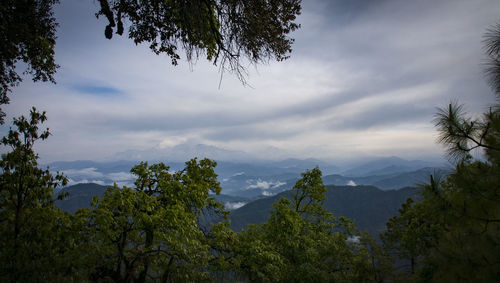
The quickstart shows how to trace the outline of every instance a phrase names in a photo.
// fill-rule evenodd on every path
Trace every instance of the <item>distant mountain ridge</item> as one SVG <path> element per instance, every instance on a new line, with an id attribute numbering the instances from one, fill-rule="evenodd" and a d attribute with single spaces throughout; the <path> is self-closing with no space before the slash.
<path id="1" fill-rule="evenodd" d="M 324 184 L 340 185 L 374 185 L 383 190 L 396 189 L 428 182 L 430 174 L 443 171 L 440 167 L 419 167 L 433 162 L 415 161 L 409 161 L 395 157 L 391 157 L 368 162 L 351 168 L 347 170 L 341 170 L 338 166 L 316 159 L 287 159 L 280 161 L 260 161 L 253 163 L 218 161 L 215 170 L 219 176 L 219 180 L 225 194 L 241 197 L 254 198 L 273 195 L 292 188 L 296 181 L 305 170 L 319 166 L 323 173 Z M 130 172 L 131 168 L 140 162 L 132 161 L 96 162 L 92 161 L 73 161 L 71 162 L 56 162 L 49 164 L 51 171 L 62 171 L 70 180 L 70 185 L 81 183 L 95 183 L 103 185 L 110 185 L 115 182 L 120 186 L 132 186 L 136 178 Z M 171 166 L 171 170 L 179 170 L 184 167 L 184 162 L 170 162 L 166 159 L 165 164 Z M 362 171 L 372 175 L 360 175 Z M 354 173 L 354 175 L 348 175 L 340 172 Z"/>
<path id="2" fill-rule="evenodd" d="M 435 174 L 440 175 L 446 175 L 448 171 L 444 168 L 426 167 L 414 171 L 397 173 L 391 173 L 383 175 L 374 175 L 359 177 L 347 177 L 342 175 L 336 174 L 324 176 L 323 179 L 324 184 L 341 186 L 350 184 L 353 185 L 372 185 L 383 190 L 390 190 L 399 189 L 405 187 L 414 187 L 423 184 L 428 183 L 431 175 Z"/>
<path id="3" fill-rule="evenodd" d="M 394 173 L 399 173 L 413 171 L 423 168 L 428 167 L 441 167 L 444 165 L 441 163 L 417 160 L 407 160 L 397 157 L 393 156 L 391 157 L 379 158 L 371 161 L 365 162 L 362 164 L 341 172 L 342 175 L 346 176 L 357 177 L 375 175 L 384 175 Z"/>
<path id="4" fill-rule="evenodd" d="M 101 197 L 109 186 L 105 186 L 93 183 L 87 183 L 83 184 L 79 184 L 67 187 L 61 190 L 70 194 L 63 200 L 56 200 L 55 205 L 64 210 L 73 213 L 77 210 L 81 208 L 86 208 L 90 207 L 92 197 L 96 195 Z"/>

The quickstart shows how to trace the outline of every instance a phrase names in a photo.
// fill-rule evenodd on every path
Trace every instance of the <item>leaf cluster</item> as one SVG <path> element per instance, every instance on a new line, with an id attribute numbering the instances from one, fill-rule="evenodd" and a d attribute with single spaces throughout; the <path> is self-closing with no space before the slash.
<path id="1" fill-rule="evenodd" d="M 53 6 L 60 1 L 57 0 L 4 0 L 0 2 L 0 105 L 9 103 L 8 92 L 22 81 L 22 77 L 16 70 L 17 63 L 22 62 L 26 68 L 22 74 L 27 74 L 31 75 L 34 81 L 48 81 L 55 82 L 53 77 L 58 66 L 55 62 L 54 55 L 54 50 L 56 37 L 55 33 L 57 25 L 53 13 Z M 4 112 L 0 111 L 0 123 L 3 124 Z"/>
<path id="2" fill-rule="evenodd" d="M 279 61 L 287 59 L 294 39 L 289 38 L 288 34 L 300 26 L 294 22 L 301 9 L 300 0 L 287 0 L 271 1 L 267 0 L 249 1 L 225 0 L 207 0 L 185 1 L 172 0 L 162 1 L 155 0 L 149 1 L 121 0 L 100 0 L 100 9 L 95 16 L 105 16 L 108 21 L 105 31 L 105 36 L 110 40 L 115 29 L 117 34 L 123 35 L 125 23 L 129 25 L 128 35 L 137 44 L 148 43 L 151 50 L 157 54 L 165 54 L 170 57 L 173 65 L 177 65 L 180 58 L 179 49 L 183 48 L 188 61 L 196 60 L 201 54 L 216 65 L 220 64 L 222 71 L 227 70 L 236 74 L 241 81 L 245 82 L 245 69 L 243 63 L 243 58 L 254 64 L 267 61 L 273 58 Z"/>
<path id="3" fill-rule="evenodd" d="M 67 179 L 61 174 L 52 175 L 48 169 L 44 170 L 39 168 L 37 162 L 38 157 L 33 148 L 36 141 L 45 139 L 50 135 L 48 130 L 40 131 L 38 125 L 46 119 L 45 113 L 40 113 L 34 107 L 30 113 L 30 119 L 22 117 L 14 120 L 15 129 L 10 129 L 8 135 L 1 140 L 2 145 L 11 148 L 10 152 L 3 154 L 0 163 L 1 172 L 0 179 L 0 240 L 0 281 L 27 281 L 31 278 L 38 278 L 49 281 L 68 276 L 64 259 L 70 252 L 69 238 L 62 235 L 60 227 L 67 225 L 69 218 L 67 214 L 61 211 L 54 206 L 53 194 L 56 187 L 66 185 Z M 52 261 L 55 257 L 60 264 L 57 268 Z"/>

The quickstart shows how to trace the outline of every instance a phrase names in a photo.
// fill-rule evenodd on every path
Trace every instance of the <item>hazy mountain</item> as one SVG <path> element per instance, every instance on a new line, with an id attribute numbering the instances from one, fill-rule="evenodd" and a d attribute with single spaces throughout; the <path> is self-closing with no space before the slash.
<path id="1" fill-rule="evenodd" d="M 329 175 L 323 176 L 323 183 L 326 185 L 330 185 L 343 186 L 347 185 L 351 182 L 354 182 L 352 177 L 346 177 L 342 175 L 336 174 L 331 174 L 333 175 Z"/>
<path id="2" fill-rule="evenodd" d="M 398 189 L 402 187 L 411 186 L 416 186 L 424 184 L 428 184 L 430 181 L 430 175 L 446 175 L 448 171 L 442 168 L 437 168 L 433 167 L 431 168 L 423 168 L 412 172 L 408 172 L 402 173 L 392 177 L 385 178 L 381 180 L 372 183 L 372 185 L 382 189 Z"/>
<path id="3" fill-rule="evenodd" d="M 215 172 L 219 175 L 218 179 L 225 194 L 252 199 L 273 195 L 292 188 L 302 172 L 319 165 L 323 172 L 323 179 L 325 184 L 340 185 L 374 185 L 383 190 L 400 188 L 428 182 L 430 175 L 439 169 L 418 167 L 432 162 L 416 161 L 409 161 L 395 157 L 391 157 L 363 163 L 345 172 L 355 175 L 337 174 L 328 174 L 328 172 L 339 172 L 339 167 L 317 159 L 287 159 L 280 161 L 258 161 L 252 162 L 217 161 Z M 130 169 L 140 161 L 127 161 L 100 162 L 86 161 L 56 162 L 49 164 L 51 171 L 62 171 L 70 179 L 70 185 L 81 183 L 94 183 L 104 185 L 111 185 L 116 182 L 120 186 L 133 186 L 136 177 L 130 173 Z M 167 165 L 171 166 L 171 170 L 179 170 L 184 167 L 184 162 L 171 162 L 167 160 L 163 160 Z M 360 175 L 364 171 L 367 175 Z"/>
<path id="4" fill-rule="evenodd" d="M 446 175 L 447 170 L 443 168 L 429 167 L 421 168 L 421 169 L 409 172 L 395 173 L 380 175 L 357 177 L 347 177 L 337 174 L 324 176 L 323 179 L 324 184 L 341 186 L 348 185 L 354 186 L 355 185 L 372 185 L 383 190 L 391 190 L 406 187 L 414 187 L 419 185 L 428 183 L 431 174 Z"/>
<path id="5" fill-rule="evenodd" d="M 287 169 L 291 172 L 295 172 L 299 173 L 303 172 L 307 169 L 311 169 L 317 166 L 322 170 L 323 174 L 332 174 L 340 171 L 339 167 L 328 162 L 323 161 L 318 159 L 311 158 L 305 159 L 300 159 L 291 158 L 283 160 L 270 162 L 269 162 L 272 166 Z"/>
<path id="6" fill-rule="evenodd" d="M 318 161 L 314 161 L 310 159 L 302 160 L 298 159 L 279 161 L 278 162 L 272 161 L 238 162 L 213 159 L 217 161 L 216 173 L 223 177 L 229 177 L 235 174 L 243 172 L 249 175 L 260 176 L 268 176 L 286 173 L 299 173 L 303 172 L 307 169 L 311 169 L 318 165 L 325 173 L 329 170 L 336 170 L 337 167 L 326 162 Z M 132 167 L 143 161 L 149 161 L 150 164 L 159 162 L 163 162 L 168 165 L 174 170 L 178 170 L 182 168 L 185 162 L 191 159 L 183 159 L 183 161 L 173 161 L 167 158 L 161 158 L 157 157 L 156 159 L 145 159 L 140 161 L 126 160 L 103 162 L 99 162 L 83 160 L 71 161 L 59 161 L 50 163 L 45 165 L 50 167 L 50 169 L 55 171 L 72 170 L 79 170 L 83 169 L 94 168 L 102 174 L 117 172 L 129 172 Z"/>
<path id="7" fill-rule="evenodd" d="M 270 163 L 260 163 L 256 164 L 246 163 L 241 163 L 221 161 L 217 161 L 217 166 L 215 170 L 218 175 L 223 178 L 228 178 L 241 175 L 263 177 L 268 176 L 272 176 L 288 174 L 299 174 L 305 170 L 305 169 L 294 167 L 283 167 L 275 166 Z"/>
<path id="8" fill-rule="evenodd" d="M 293 159 L 289 159 L 278 162 L 267 162 L 261 161 L 254 163 L 250 163 L 223 161 L 218 161 L 215 170 L 219 177 L 224 193 L 252 197 L 274 194 L 283 190 L 281 186 L 285 185 L 284 181 L 297 178 L 301 173 L 318 165 L 329 166 L 329 168 L 335 168 L 335 166 L 316 160 L 309 159 L 305 160 Z M 83 161 L 72 161 L 70 162 L 55 162 L 47 164 L 52 171 L 62 171 L 70 180 L 70 185 L 81 183 L 95 183 L 103 185 L 110 185 L 115 182 L 121 186 L 123 185 L 132 186 L 135 179 L 129 170 L 140 161 L 121 161 L 105 162 Z M 183 168 L 185 162 L 170 162 L 167 160 L 162 160 L 174 170 L 179 170 Z M 280 187 L 280 190 L 273 192 L 264 192 L 270 189 L 272 190 Z"/>
<path id="9" fill-rule="evenodd" d="M 438 162 L 433 162 L 417 160 L 407 160 L 397 157 L 392 157 L 380 158 L 367 162 L 365 162 L 359 165 L 349 169 L 341 172 L 343 176 L 357 177 L 364 176 L 387 175 L 387 174 L 407 172 L 414 171 L 422 168 L 429 167 L 440 167 L 444 165 Z"/>

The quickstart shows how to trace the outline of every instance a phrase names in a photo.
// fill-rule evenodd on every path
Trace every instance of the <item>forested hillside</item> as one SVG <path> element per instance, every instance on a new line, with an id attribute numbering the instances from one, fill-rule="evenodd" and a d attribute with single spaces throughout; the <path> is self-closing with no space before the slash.
<path id="1" fill-rule="evenodd" d="M 375 237 L 385 231 L 385 223 L 392 217 L 396 215 L 399 207 L 409 198 L 417 200 L 421 198 L 419 194 L 420 189 L 415 187 L 408 187 L 397 190 L 388 190 L 384 191 L 372 186 L 336 186 L 326 185 L 327 190 L 325 194 L 326 200 L 324 208 L 338 217 L 343 216 L 353 220 L 354 224 L 362 231 L 368 232 Z M 267 221 L 273 206 L 281 197 L 291 198 L 292 191 L 285 191 L 274 196 L 266 197 L 251 201 L 243 197 L 228 196 L 223 194 L 213 196 L 230 210 L 229 218 L 232 230 L 240 231 L 246 228 L 248 224 L 261 224 Z M 61 191 L 70 194 L 63 200 L 56 200 L 55 205 L 68 212 L 74 212 L 81 208 L 89 208 L 94 195 L 102 197 L 108 186 L 89 183 L 70 186 Z M 241 203 L 242 207 L 234 208 L 234 204 Z M 220 221 L 220 218 L 215 218 L 211 221 Z"/>
<path id="2" fill-rule="evenodd" d="M 405 202 L 407 198 L 419 199 L 419 189 L 409 187 L 398 190 L 392 190 L 384 191 L 372 186 L 330 186 L 326 185 L 327 190 L 325 194 L 326 202 L 325 200 L 324 208 L 338 217 L 343 216 L 353 220 L 354 224 L 362 231 L 368 232 L 376 238 L 380 232 L 385 231 L 385 223 L 392 217 L 396 215 L 399 207 Z M 282 197 L 291 198 L 292 191 L 286 191 L 274 196 L 253 201 L 238 209 L 231 212 L 230 216 L 231 222 L 231 226 L 236 232 L 245 229 L 248 224 L 261 224 L 267 221 L 272 210 L 272 205 Z"/>

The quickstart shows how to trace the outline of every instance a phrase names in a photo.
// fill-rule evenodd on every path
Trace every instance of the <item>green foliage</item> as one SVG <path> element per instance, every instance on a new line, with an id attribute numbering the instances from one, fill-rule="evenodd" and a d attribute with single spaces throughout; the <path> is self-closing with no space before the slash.
<path id="1" fill-rule="evenodd" d="M 251 281 L 282 282 L 322 282 L 327 281 L 358 282 L 369 281 L 376 277 L 381 263 L 380 253 L 374 252 L 374 246 L 378 246 L 375 241 L 369 241 L 367 235 L 365 243 L 370 243 L 370 248 L 356 240 L 359 235 L 352 222 L 342 217 L 337 219 L 329 212 L 323 209 L 322 205 L 325 199 L 324 194 L 326 190 L 322 182 L 320 169 L 316 168 L 302 174 L 302 178 L 297 181 L 292 193 L 292 201 L 286 198 L 282 198 L 274 204 L 269 220 L 261 225 L 251 225 L 239 234 L 239 240 L 236 251 L 239 256 L 239 273 Z"/>
<path id="2" fill-rule="evenodd" d="M 441 141 L 447 146 L 451 157 L 458 162 L 453 173 L 443 180 L 436 180 L 431 175 L 431 182 L 423 188 L 423 201 L 413 204 L 410 199 L 400 210 L 400 215 L 391 219 L 387 224 L 388 231 L 382 236 L 387 247 L 395 249 L 399 257 L 408 258 L 411 262 L 411 273 L 416 280 L 439 282 L 453 282 L 462 281 L 489 282 L 499 278 L 500 262 L 500 199 L 500 164 L 498 144 L 500 140 L 500 122 L 498 110 L 490 111 L 481 119 L 466 118 L 464 113 L 451 104 L 447 111 L 443 110 L 439 112 L 437 125 L 441 133 Z M 484 149 L 488 161 L 473 160 L 470 153 L 474 149 Z"/>
<path id="3" fill-rule="evenodd" d="M 208 270 L 209 261 L 216 260 L 210 248 L 211 242 L 198 222 L 198 218 L 205 209 L 214 209 L 218 212 L 224 213 L 222 204 L 218 203 L 209 193 L 219 193 L 221 189 L 214 170 L 216 163 L 208 159 L 200 160 L 193 159 L 187 162 L 184 169 L 173 173 L 169 173 L 169 167 L 162 163 L 155 164 L 150 166 L 144 162 L 132 168 L 131 172 L 137 175 L 136 189 L 112 187 L 107 190 L 101 199 L 95 198 L 91 209 L 80 210 L 78 213 L 87 219 L 88 227 L 87 232 L 90 251 L 96 251 L 87 254 L 87 260 L 92 266 L 91 279 L 95 280 L 105 278 L 115 281 L 127 281 L 142 282 L 146 280 L 167 281 L 193 281 L 206 280 L 210 278 Z M 227 232 L 222 224 L 213 232 L 219 235 Z M 224 243 L 214 242 L 219 245 Z"/>
<path id="4" fill-rule="evenodd" d="M 149 165 L 145 161 L 132 168 L 131 172 L 137 176 L 135 189 L 115 186 L 108 188 L 102 197 L 95 196 L 90 208 L 81 209 L 73 214 L 65 213 L 54 206 L 53 189 L 60 184 L 65 185 L 66 179 L 61 175 L 52 176 L 48 170 L 37 169 L 37 157 L 32 148 L 36 141 L 50 136 L 48 131 L 39 132 L 38 124 L 46 120 L 45 114 L 32 109 L 30 120 L 21 117 L 13 122 L 19 131 L 10 130 L 9 135 L 2 140 L 3 144 L 11 147 L 12 151 L 4 155 L 0 163 L 3 171 L 1 178 L 1 207 L 0 278 L 4 281 L 118 281 L 122 282 L 171 281 L 233 281 L 238 280 L 291 282 L 306 281 L 382 281 L 388 275 L 387 258 L 375 241 L 366 235 L 361 238 L 351 221 L 342 217 L 337 218 L 323 208 L 326 189 L 322 182 L 321 171 L 317 168 L 305 172 L 293 188 L 291 200 L 283 198 L 274 205 L 268 222 L 259 226 L 255 225 L 238 234 L 230 229 L 226 220 L 206 228 L 200 224 L 200 217 L 208 213 L 220 215 L 222 220 L 228 213 L 212 195 L 220 193 L 221 189 L 214 170 L 216 163 L 208 159 L 187 161 L 183 170 L 173 172 L 163 163 Z"/>
<path id="5" fill-rule="evenodd" d="M 435 122 L 437 128 L 439 132 L 439 141 L 447 146 L 447 150 L 450 157 L 455 160 L 463 160 L 469 158 L 475 149 L 484 149 L 489 158 L 499 160 L 500 142 L 496 137 L 500 134 L 500 114 L 498 109 L 492 109 L 488 112 L 484 114 L 482 118 L 478 119 L 469 118 L 463 110 L 463 106 L 453 103 L 446 109 L 440 109 L 436 115 Z"/>
<path id="6" fill-rule="evenodd" d="M 429 278 L 435 281 L 462 281 L 473 280 L 477 282 L 488 282 L 493 281 L 499 276 L 500 264 L 500 190 L 498 186 L 500 179 L 499 164 L 465 160 L 456 165 L 455 172 L 442 182 L 433 182 L 425 188 L 423 206 L 429 212 L 427 216 L 436 229 L 434 244 L 424 259 L 420 277 Z"/>
<path id="7" fill-rule="evenodd" d="M 241 81 L 245 83 L 246 70 L 242 61 L 244 57 L 251 63 L 266 62 L 273 58 L 280 61 L 288 58 L 293 40 L 287 35 L 300 26 L 294 22 L 301 9 L 300 0 L 259 1 L 211 0 L 184 1 L 170 0 L 165 1 L 99 0 L 100 10 L 96 13 L 97 17 L 104 15 L 108 21 L 104 35 L 111 40 L 115 27 L 117 34 L 122 35 L 124 31 L 124 23 L 130 24 L 128 35 L 136 44 L 147 43 L 155 54 L 166 54 L 171 58 L 173 66 L 177 64 L 180 57 L 178 49 L 184 49 L 188 62 L 196 61 L 200 55 L 204 55 L 207 60 L 220 65 L 220 72 L 228 70 L 236 74 Z M 53 15 L 53 7 L 59 0 L 3 0 L 0 4 L 0 87 L 0 105 L 9 103 L 8 92 L 23 80 L 15 67 L 22 61 L 27 67 L 23 74 L 30 74 L 34 81 L 54 81 L 54 75 L 58 66 L 55 62 L 54 55 L 57 24 Z M 3 124 L 5 113 L 0 110 L 0 124 Z"/>
<path id="8" fill-rule="evenodd" d="M 409 274 L 415 274 L 417 263 L 423 256 L 427 254 L 429 249 L 433 246 L 436 240 L 435 235 L 436 228 L 434 223 L 430 220 L 433 216 L 428 207 L 422 202 L 414 203 L 413 199 L 408 198 L 399 210 L 399 215 L 391 218 L 387 223 L 387 231 L 381 234 L 381 239 L 386 250 L 396 255 L 397 259 L 404 259 L 409 261 L 409 266 L 403 266 L 404 270 L 409 270 Z"/>
<path id="9" fill-rule="evenodd" d="M 205 55 L 207 59 L 215 64 L 220 63 L 222 71 L 227 70 L 234 72 L 244 83 L 244 76 L 245 70 L 241 62 L 242 58 L 248 59 L 250 63 L 259 63 L 274 58 L 279 61 L 286 59 L 291 51 L 293 40 L 286 36 L 300 26 L 294 22 L 301 9 L 300 0 L 286 0 L 272 1 L 266 0 L 252 1 L 216 0 L 178 1 L 174 0 L 138 2 L 131 0 L 100 0 L 100 9 L 96 16 L 105 16 L 109 22 L 105 29 L 105 36 L 111 40 L 115 27 L 117 34 L 122 35 L 124 31 L 124 22 L 130 24 L 128 35 L 136 44 L 149 43 L 151 50 L 157 54 L 164 53 L 170 57 L 173 65 L 177 65 L 180 58 L 178 50 L 181 46 L 185 50 L 187 59 L 191 61 L 197 59 L 200 54 Z"/>
<path id="10" fill-rule="evenodd" d="M 0 39 L 0 105 L 9 103 L 8 92 L 22 81 L 21 75 L 15 70 L 19 62 L 23 62 L 27 67 L 23 74 L 30 74 L 34 81 L 48 81 L 55 82 L 53 77 L 58 67 L 54 61 L 55 33 L 57 25 L 54 18 L 52 8 L 59 0 L 2 0 L 0 3 Z M 3 124 L 4 112 L 0 110 L 0 123 Z"/>
<path id="11" fill-rule="evenodd" d="M 323 205 L 326 199 L 325 194 L 327 190 L 323 183 L 321 176 L 322 174 L 318 167 L 301 174 L 301 178 L 297 181 L 292 190 L 294 210 L 299 213 L 307 213 L 313 215 L 319 215 L 323 214 Z"/>
<path id="12" fill-rule="evenodd" d="M 500 275 L 500 186 L 500 118 L 500 108 L 494 106 L 480 118 L 475 119 L 466 117 L 466 113 L 461 112 L 460 106 L 450 105 L 447 111 L 441 109 L 436 118 L 436 124 L 441 134 L 441 142 L 447 146 L 453 157 L 458 158 L 455 170 L 450 176 L 441 182 L 431 179 L 431 184 L 425 187 L 423 204 L 435 214 L 431 219 L 436 226 L 442 227 L 437 234 L 437 245 L 430 252 L 423 265 L 421 277 L 439 281 L 462 281 L 473 280 L 477 282 L 485 282 L 497 280 Z M 487 37 L 487 52 L 492 60 L 492 64 L 496 64 L 498 60 L 500 39 L 497 35 L 500 31 L 497 26 L 496 34 L 491 31 Z M 486 161 L 472 160 L 471 153 L 474 149 L 481 150 L 485 153 Z M 489 69 L 489 75 L 493 77 L 491 82 L 494 90 L 498 92 L 498 86 L 494 77 L 498 75 L 498 69 Z"/>
<path id="13" fill-rule="evenodd" d="M 53 176 L 49 171 L 38 168 L 37 157 L 33 149 L 34 144 L 39 140 L 45 140 L 49 135 L 48 130 L 39 131 L 39 123 L 43 123 L 46 119 L 45 113 L 37 112 L 34 107 L 30 113 L 30 118 L 21 117 L 14 120 L 15 129 L 10 129 L 8 135 L 2 138 L 2 145 L 9 147 L 10 151 L 2 155 L 0 163 L 1 170 L 0 181 L 0 281 L 31 281 L 34 277 L 41 281 L 57 281 L 77 278 L 80 274 L 72 272 L 73 263 L 70 259 L 76 244 L 73 240 L 71 225 L 73 217 L 54 206 L 53 191 L 57 186 L 66 184 L 67 180 L 63 175 L 57 174 Z"/>
<path id="14" fill-rule="evenodd" d="M 389 278 L 395 279 L 393 264 L 393 259 L 384 247 L 379 245 L 377 241 L 366 232 L 359 238 L 360 244 L 358 247 L 360 256 L 362 258 L 369 259 L 364 264 L 356 266 L 360 275 L 358 277 L 368 282 L 387 282 Z"/>
<path id="15" fill-rule="evenodd" d="M 430 184 L 425 186 L 422 194 L 424 199 L 414 205 L 409 200 L 400 211 L 400 216 L 395 217 L 388 222 L 388 231 L 382 238 L 398 251 L 400 256 L 412 258 L 412 272 L 417 271 L 412 280 L 430 282 L 494 282 L 500 278 L 500 197 L 500 124 L 500 108 L 494 106 L 480 118 L 469 118 L 460 105 L 450 104 L 448 108 L 439 110 L 435 120 L 440 136 L 439 141 L 446 146 L 451 160 L 456 161 L 455 169 L 444 181 L 431 177 Z M 487 52 L 493 63 L 488 71 L 493 89 L 498 93 L 498 79 L 500 74 L 498 66 L 500 39 L 500 26 L 487 35 Z M 484 153 L 485 161 L 473 160 L 472 153 Z"/>
<path id="16" fill-rule="evenodd" d="M 488 76 L 489 82 L 496 95 L 499 100 L 500 98 L 500 43 L 500 24 L 496 24 L 496 25 L 488 30 L 485 36 L 485 47 L 486 53 L 489 58 L 489 62 L 487 66 L 486 72 Z"/>
<path id="17" fill-rule="evenodd" d="M 169 167 L 161 163 L 149 166 L 143 162 L 130 170 L 137 175 L 137 189 L 110 187 L 101 198 L 94 197 L 91 209 L 82 209 L 73 214 L 66 213 L 54 206 L 53 189 L 68 182 L 60 173 L 55 176 L 37 167 L 37 157 L 32 148 L 37 141 L 49 137 L 49 130 L 39 131 L 38 124 L 46 120 L 45 113 L 39 113 L 33 107 L 29 121 L 23 117 L 13 120 L 17 130 L 10 129 L 8 136 L 2 138 L 2 144 L 12 149 L 2 156 L 0 182 L 0 281 L 46 281 L 50 282 L 73 281 L 190 281 L 210 280 L 214 272 L 226 269 L 229 263 L 224 257 L 224 251 L 230 250 L 230 240 L 236 238 L 235 233 L 227 228 L 227 223 L 222 222 L 210 229 L 200 226 L 198 219 L 207 209 L 222 215 L 228 214 L 209 193 L 219 194 L 221 189 L 214 171 L 216 163 L 207 159 L 199 161 L 195 159 L 188 161 L 182 171 L 170 173 Z"/>
<path id="18" fill-rule="evenodd" d="M 137 176 L 135 183 L 137 190 L 146 192 L 149 195 L 157 194 L 160 202 L 165 206 L 179 203 L 190 213 L 198 217 L 202 213 L 202 209 L 207 208 L 213 209 L 218 213 L 226 213 L 223 206 L 212 197 L 209 193 L 220 194 L 221 190 L 220 184 L 217 180 L 217 175 L 214 171 L 217 162 L 208 159 L 204 159 L 199 162 L 195 159 L 186 162 L 184 169 L 173 173 L 169 173 L 169 167 L 162 163 L 156 164 L 149 166 L 147 162 L 143 162 L 131 169 L 131 172 Z"/>

